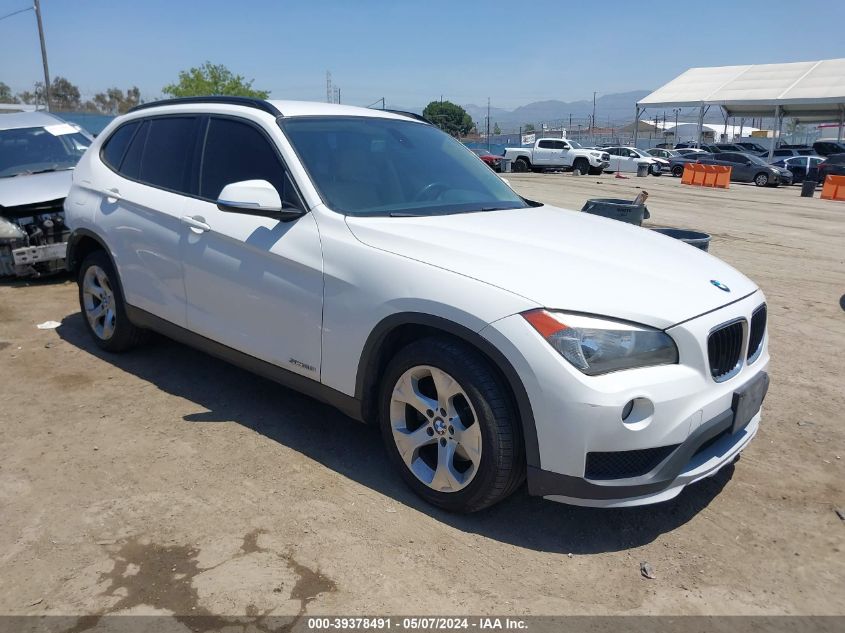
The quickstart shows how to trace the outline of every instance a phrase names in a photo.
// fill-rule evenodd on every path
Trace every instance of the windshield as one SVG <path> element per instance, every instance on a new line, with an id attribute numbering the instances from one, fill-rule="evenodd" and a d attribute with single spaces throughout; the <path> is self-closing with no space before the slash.
<path id="1" fill-rule="evenodd" d="M 410 121 L 372 117 L 300 117 L 280 120 L 280 124 L 325 202 L 332 210 L 351 215 L 429 215 L 520 208 L 529 206 L 466 147 L 434 126 Z"/>
<path id="2" fill-rule="evenodd" d="M 65 123 L 54 126 L 0 130 L 0 177 L 8 177 L 68 169 L 74 168 L 91 141 L 84 135 Z"/>
<path id="3" fill-rule="evenodd" d="M 574 149 L 584 149 L 584 148 L 580 143 L 568 140 L 566 142 Z"/>

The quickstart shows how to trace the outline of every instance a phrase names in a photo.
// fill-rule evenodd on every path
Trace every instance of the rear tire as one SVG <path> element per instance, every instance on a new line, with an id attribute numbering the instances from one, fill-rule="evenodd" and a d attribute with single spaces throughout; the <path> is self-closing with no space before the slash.
<path id="1" fill-rule="evenodd" d="M 415 341 L 399 351 L 389 363 L 382 378 L 379 399 L 379 417 L 382 434 L 389 456 L 410 488 L 427 502 L 453 512 L 475 512 L 503 500 L 522 483 L 526 470 L 520 423 L 507 388 L 487 360 L 471 347 L 459 341 L 444 337 L 432 337 Z"/>
<path id="2" fill-rule="evenodd" d="M 523 157 L 518 157 L 514 162 L 512 168 L 512 172 L 523 173 L 527 172 L 531 170 L 531 166 L 529 161 Z"/>
<path id="3" fill-rule="evenodd" d="M 146 332 L 129 321 L 125 308 L 125 304 L 117 274 L 108 255 L 103 250 L 93 252 L 86 257 L 80 266 L 78 278 L 80 308 L 87 329 L 97 345 L 102 349 L 109 352 L 121 352 L 136 346 L 145 338 Z"/>

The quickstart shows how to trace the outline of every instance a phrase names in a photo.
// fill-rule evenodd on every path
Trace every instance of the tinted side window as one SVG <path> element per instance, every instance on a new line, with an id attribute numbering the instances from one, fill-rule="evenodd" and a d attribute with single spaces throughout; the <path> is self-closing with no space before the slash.
<path id="1" fill-rule="evenodd" d="M 154 186 L 185 193 L 189 192 L 188 179 L 195 142 L 196 117 L 164 117 L 150 120 L 145 146 L 140 167 L 139 180 Z"/>
<path id="2" fill-rule="evenodd" d="M 149 128 L 149 121 L 144 121 L 132 140 L 130 146 L 126 152 L 120 166 L 119 173 L 128 178 L 135 180 L 139 179 L 141 161 L 146 141 Z"/>
<path id="3" fill-rule="evenodd" d="M 230 119 L 211 118 L 209 122 L 201 166 L 199 195 L 204 198 L 216 200 L 224 186 L 236 182 L 259 179 L 268 181 L 276 188 L 283 200 L 291 201 L 285 194 L 285 170 L 269 140 L 252 125 Z"/>
<path id="4" fill-rule="evenodd" d="M 102 160 L 114 170 L 119 171 L 121 163 L 131 140 L 135 132 L 139 125 L 139 122 L 133 121 L 118 128 L 105 143 L 101 153 Z"/>
<path id="5" fill-rule="evenodd" d="M 552 141 L 540 141 L 538 145 L 539 148 L 546 149 L 553 149 L 554 145 Z"/>

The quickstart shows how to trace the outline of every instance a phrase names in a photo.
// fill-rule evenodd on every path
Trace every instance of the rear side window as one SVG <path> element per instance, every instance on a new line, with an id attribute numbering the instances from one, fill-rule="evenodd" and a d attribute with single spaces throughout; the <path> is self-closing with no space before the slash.
<path id="1" fill-rule="evenodd" d="M 179 192 L 189 193 L 188 179 L 195 143 L 196 117 L 163 117 L 149 120 L 145 143 L 140 165 L 139 180 L 150 185 Z"/>
<path id="2" fill-rule="evenodd" d="M 201 167 L 199 196 L 215 201 L 224 187 L 229 184 L 241 181 L 259 179 L 268 181 L 276 188 L 283 200 L 291 200 L 285 194 L 285 170 L 268 138 L 252 125 L 230 119 L 211 118 L 208 125 Z"/>
<path id="3" fill-rule="evenodd" d="M 551 141 L 543 140 L 538 143 L 538 148 L 545 149 L 553 149 L 555 144 Z"/>
<path id="4" fill-rule="evenodd" d="M 135 180 L 139 179 L 141 161 L 150 125 L 148 121 L 144 121 L 139 129 L 133 138 L 129 147 L 125 154 L 118 170 L 120 174 L 127 178 Z"/>
<path id="5" fill-rule="evenodd" d="M 120 171 L 120 166 L 129 144 L 139 125 L 139 121 L 134 121 L 127 124 L 120 126 L 110 137 L 106 142 L 101 153 L 102 159 L 106 164 L 116 171 Z"/>

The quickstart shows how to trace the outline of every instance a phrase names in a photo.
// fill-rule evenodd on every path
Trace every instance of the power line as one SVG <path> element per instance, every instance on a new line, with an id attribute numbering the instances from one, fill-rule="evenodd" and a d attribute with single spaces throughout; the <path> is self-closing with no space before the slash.
<path id="1" fill-rule="evenodd" d="M 4 20 L 5 19 L 13 16 L 19 14 L 29 11 L 33 10 L 35 8 L 32 6 L 29 7 L 17 10 L 2 16 L 0 16 L 0 20 Z"/>

